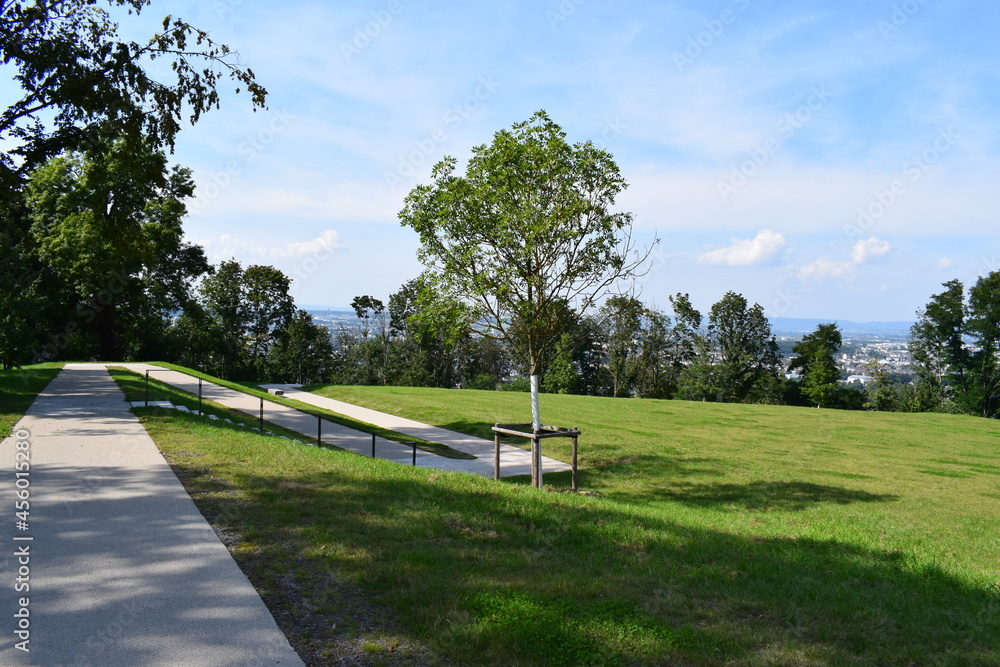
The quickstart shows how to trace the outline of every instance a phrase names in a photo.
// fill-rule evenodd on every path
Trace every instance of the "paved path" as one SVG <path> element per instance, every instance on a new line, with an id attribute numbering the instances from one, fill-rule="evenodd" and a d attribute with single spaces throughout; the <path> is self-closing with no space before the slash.
<path id="1" fill-rule="evenodd" d="M 492 478 L 494 474 L 494 442 L 474 437 L 297 390 L 289 385 L 264 385 L 285 389 L 285 398 L 297 400 L 383 428 L 433 442 L 447 445 L 477 457 L 472 460 L 452 459 L 417 450 L 417 466 L 436 469 L 467 472 Z M 277 402 L 264 400 L 264 420 L 294 431 L 315 442 L 318 418 Z M 322 419 L 322 442 L 371 457 L 372 436 Z M 204 398 L 255 416 L 259 414 L 260 398 L 203 380 L 202 393 Z M 152 369 L 150 376 L 162 382 L 198 395 L 198 379 L 182 372 L 164 369 L 155 365 L 125 363 L 120 365 L 139 373 Z M 509 445 L 501 445 L 501 476 L 531 475 L 531 452 Z M 381 438 L 376 438 L 375 456 L 407 464 L 412 464 L 412 448 Z M 570 470 L 572 465 L 543 456 L 543 473 Z"/>
<path id="2" fill-rule="evenodd" d="M 455 449 L 477 457 L 475 461 L 461 460 L 449 460 L 459 465 L 455 468 L 490 477 L 494 475 L 494 442 L 363 407 L 299 390 L 296 385 L 261 385 L 265 387 L 282 389 L 285 398 L 296 400 L 390 430 L 431 442 L 447 445 Z M 501 476 L 531 474 L 531 457 L 529 451 L 501 443 Z M 571 470 L 570 464 L 543 456 L 543 473 Z"/>
<path id="3" fill-rule="evenodd" d="M 102 366 L 69 364 L 38 397 L 14 431 L 30 444 L 28 531 L 18 530 L 14 513 L 16 436 L 0 442 L 0 505 L 6 512 L 0 539 L 5 544 L 0 555 L 0 665 L 302 665 L 258 595 L 183 488 Z M 27 598 L 29 654 L 16 648 L 21 600 Z M 17 572 L 30 589 L 15 592 Z"/>

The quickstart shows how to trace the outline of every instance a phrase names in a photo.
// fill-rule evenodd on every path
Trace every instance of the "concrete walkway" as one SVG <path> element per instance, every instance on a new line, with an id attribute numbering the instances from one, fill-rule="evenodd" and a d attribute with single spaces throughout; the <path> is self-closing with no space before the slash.
<path id="1" fill-rule="evenodd" d="M 302 665 L 258 595 L 174 475 L 103 366 L 68 364 L 39 396 L 9 438 L 0 443 L 0 505 L 8 513 L 0 537 L 5 543 L 0 561 L 3 583 L 0 587 L 0 665 Z M 15 459 L 19 440 L 27 443 L 30 465 L 25 482 L 16 482 Z M 14 512 L 19 483 L 31 503 L 24 530 Z M 18 649 L 16 644 L 26 639 L 30 653 Z"/>
<path id="2" fill-rule="evenodd" d="M 454 468 L 489 477 L 494 475 L 494 442 L 363 407 L 299 390 L 297 385 L 261 385 L 267 388 L 282 389 L 284 397 L 305 403 L 370 424 L 427 441 L 446 445 L 452 448 L 477 457 L 475 461 L 461 460 L 450 460 L 462 466 Z M 531 456 L 529 451 L 506 444 L 501 444 L 501 476 L 531 475 Z M 570 464 L 543 456 L 542 461 L 543 473 L 571 470 Z"/>
<path id="3" fill-rule="evenodd" d="M 442 470 L 466 472 L 492 478 L 494 474 L 494 441 L 481 439 L 294 389 L 294 385 L 263 385 L 285 390 L 284 397 L 325 409 L 366 423 L 431 442 L 443 444 L 477 457 L 473 460 L 451 459 L 417 450 L 417 466 Z M 264 400 L 264 420 L 287 428 L 315 441 L 318 429 L 318 418 L 277 402 Z M 372 456 L 372 436 L 322 419 L 322 442 L 366 456 Z M 259 414 L 260 398 L 208 382 L 202 381 L 202 394 L 204 398 L 255 416 Z M 150 377 L 193 394 L 198 395 L 198 379 L 184 373 L 148 364 L 125 363 L 120 365 L 141 374 L 151 369 Z M 504 443 L 501 447 L 501 476 L 531 475 L 531 452 Z M 412 463 L 412 448 L 388 440 L 376 437 L 375 456 L 408 465 Z M 542 456 L 543 473 L 571 470 L 571 464 Z"/>

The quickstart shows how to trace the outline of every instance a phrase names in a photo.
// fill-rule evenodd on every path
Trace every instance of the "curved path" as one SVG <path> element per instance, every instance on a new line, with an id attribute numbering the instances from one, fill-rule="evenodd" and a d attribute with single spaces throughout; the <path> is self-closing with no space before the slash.
<path id="1" fill-rule="evenodd" d="M 0 556 L 0 632 L 0 665 L 302 665 L 259 596 L 192 501 L 124 399 L 123 395 L 103 366 L 68 364 L 37 398 L 11 436 L 0 443 L 0 506 L 7 510 L 0 537 L 5 543 Z M 29 467 L 17 482 L 14 456 L 20 448 Z M 26 515 L 14 516 L 18 491 L 30 502 Z"/>

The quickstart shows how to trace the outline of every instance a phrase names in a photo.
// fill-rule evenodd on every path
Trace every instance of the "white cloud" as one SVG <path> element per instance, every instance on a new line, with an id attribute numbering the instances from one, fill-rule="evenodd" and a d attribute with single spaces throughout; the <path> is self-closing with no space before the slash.
<path id="1" fill-rule="evenodd" d="M 943 270 L 949 268 L 953 266 L 953 262 L 948 257 L 939 259 L 937 264 L 938 268 Z"/>
<path id="2" fill-rule="evenodd" d="M 781 234 L 768 229 L 761 229 L 753 239 L 744 239 L 732 238 L 733 245 L 708 252 L 698 258 L 698 263 L 733 266 L 752 266 L 764 264 L 774 259 L 785 245 L 785 239 Z"/>
<path id="3" fill-rule="evenodd" d="M 271 248 L 269 253 L 271 257 L 287 258 L 294 257 L 301 257 L 311 255 L 323 250 L 331 250 L 346 247 L 340 243 L 339 233 L 334 230 L 325 230 L 321 235 L 313 239 L 303 242 L 290 242 L 286 244 L 284 248 Z"/>
<path id="4" fill-rule="evenodd" d="M 815 261 L 801 268 L 798 273 L 798 279 L 805 280 L 844 279 L 851 280 L 854 276 L 854 264 L 847 261 L 834 261 L 823 258 Z"/>
<path id="5" fill-rule="evenodd" d="M 246 260 L 252 258 L 283 259 L 296 259 L 311 256 L 323 251 L 330 251 L 347 247 L 340 242 L 340 236 L 337 231 L 328 229 L 315 238 L 300 242 L 289 242 L 282 246 L 268 246 L 241 240 L 231 234 L 223 234 L 214 240 L 198 241 L 205 247 L 211 260 L 221 260 L 233 257 Z"/>
<path id="6" fill-rule="evenodd" d="M 861 265 L 871 259 L 883 256 L 890 251 L 890 245 L 888 242 L 879 240 L 877 237 L 873 236 L 866 240 L 860 240 L 855 243 L 851 252 L 851 260 L 856 265 Z"/>

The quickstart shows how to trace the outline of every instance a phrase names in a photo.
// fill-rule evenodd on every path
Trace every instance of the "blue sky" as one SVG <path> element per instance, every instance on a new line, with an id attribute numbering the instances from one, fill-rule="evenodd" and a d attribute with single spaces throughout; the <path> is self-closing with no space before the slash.
<path id="1" fill-rule="evenodd" d="M 618 204 L 634 214 L 639 240 L 661 239 L 641 291 L 644 301 L 667 307 L 669 294 L 687 292 L 703 311 L 730 289 L 741 293 L 776 316 L 855 320 L 909 320 L 946 279 L 972 280 L 1000 266 L 996 216 L 1000 208 L 1000 46 L 994 36 L 1000 10 L 994 3 L 932 0 L 643 2 L 582 0 L 463 3 L 386 0 L 355 2 L 206 0 L 152 4 L 149 19 L 174 12 L 236 49 L 269 91 L 269 110 L 252 114 L 246 95 L 224 94 L 223 107 L 181 134 L 174 160 L 193 169 L 200 189 L 186 227 L 189 239 L 204 245 L 211 259 L 272 264 L 294 277 L 293 293 L 300 304 L 346 305 L 359 293 L 384 298 L 419 272 L 416 236 L 395 217 L 409 189 L 428 180 L 432 164 L 449 154 L 464 162 L 473 146 L 491 141 L 492 134 L 544 108 L 573 141 L 593 140 L 613 154 L 630 186 Z"/>

